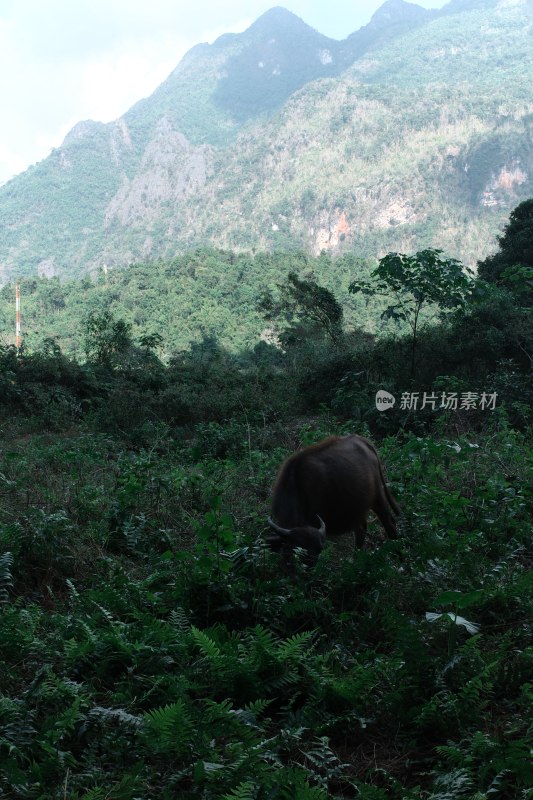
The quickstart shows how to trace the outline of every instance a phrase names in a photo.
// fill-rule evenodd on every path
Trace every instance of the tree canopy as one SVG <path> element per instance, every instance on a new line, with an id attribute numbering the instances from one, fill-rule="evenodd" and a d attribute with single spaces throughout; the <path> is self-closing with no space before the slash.
<path id="1" fill-rule="evenodd" d="M 505 284 L 512 288 L 516 288 L 516 281 L 513 281 L 513 276 L 517 274 L 513 268 L 521 268 L 522 279 L 531 281 L 533 277 L 533 197 L 517 205 L 510 215 L 509 222 L 505 227 L 503 235 L 498 238 L 499 246 L 499 251 L 482 261 L 478 262 L 478 275 L 489 282 Z"/>
<path id="2" fill-rule="evenodd" d="M 470 295 L 473 284 L 471 272 L 455 259 L 442 257 L 442 250 L 426 249 L 411 256 L 399 253 L 390 253 L 381 259 L 378 266 L 370 275 L 370 279 L 353 281 L 348 288 L 353 295 L 360 292 L 366 295 L 382 295 L 391 299 L 382 315 L 383 319 L 406 320 L 412 331 L 412 349 L 411 374 L 414 374 L 416 344 L 421 312 L 424 306 L 434 304 L 442 312 L 463 306 Z"/>

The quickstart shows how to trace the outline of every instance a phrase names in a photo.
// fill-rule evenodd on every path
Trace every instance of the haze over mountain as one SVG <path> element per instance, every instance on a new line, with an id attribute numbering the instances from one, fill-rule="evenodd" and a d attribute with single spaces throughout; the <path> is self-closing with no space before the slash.
<path id="1" fill-rule="evenodd" d="M 204 244 L 239 250 L 302 248 L 310 253 L 355 251 L 375 257 L 389 250 L 410 251 L 433 245 L 471 264 L 494 248 L 494 236 L 514 205 L 533 194 L 533 49 L 532 45 L 533 2 L 529 0 L 453 0 L 440 11 L 429 11 L 402 0 L 387 0 L 367 25 L 340 42 L 325 37 L 284 8 L 272 8 L 242 34 L 225 34 L 212 45 L 200 44 L 189 51 L 164 83 L 114 123 L 79 122 L 50 156 L 0 188 L 0 281 L 31 274 L 77 276 L 131 263 L 170 257 Z"/>

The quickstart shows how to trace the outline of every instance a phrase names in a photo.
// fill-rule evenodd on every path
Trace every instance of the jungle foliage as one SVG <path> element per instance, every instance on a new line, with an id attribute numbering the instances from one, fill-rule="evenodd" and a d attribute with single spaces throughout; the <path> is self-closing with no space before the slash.
<path id="1" fill-rule="evenodd" d="M 64 352 L 79 359 L 84 356 L 83 325 L 90 315 L 111 314 L 115 320 L 122 320 L 130 325 L 134 338 L 147 332 L 160 334 L 163 340 L 160 354 L 165 361 L 174 351 L 187 349 L 191 342 L 199 342 L 206 337 L 214 337 L 224 347 L 234 350 L 253 347 L 266 329 L 272 327 L 272 314 L 257 300 L 269 297 L 275 319 L 295 317 L 296 306 L 307 308 L 307 318 L 322 314 L 333 335 L 341 326 L 341 316 L 349 327 L 355 324 L 375 332 L 380 308 L 384 305 L 379 299 L 370 301 L 349 297 L 348 286 L 354 275 L 367 275 L 372 262 L 349 254 L 335 260 L 326 254 L 313 258 L 300 251 L 247 254 L 201 247 L 174 259 L 139 264 L 120 270 L 101 271 L 94 279 L 61 281 L 57 278 L 32 277 L 20 280 L 22 318 L 25 340 L 31 349 L 39 349 L 47 338 L 57 337 Z M 0 291 L 0 330 L 7 334 L 12 326 L 15 283 L 7 283 Z M 280 306 L 280 286 L 285 287 L 284 310 Z M 298 290 L 297 281 L 304 281 Z"/>
<path id="2" fill-rule="evenodd" d="M 207 333 L 187 349 L 162 354 L 161 333 L 139 327 L 92 302 L 92 292 L 115 290 L 86 283 L 85 315 L 76 359 L 50 337 L 35 348 L 0 347 L 0 749 L 0 796 L 30 800 L 133 800 L 140 798 L 223 800 L 325 800 L 330 797 L 375 800 L 527 800 L 531 797 L 532 603 L 530 563 L 531 527 L 531 326 L 513 288 L 477 279 L 462 303 L 438 320 L 439 302 L 419 329 L 415 373 L 411 367 L 412 336 L 408 330 L 378 337 L 343 320 L 339 296 L 310 277 L 288 271 L 284 282 L 273 283 L 267 311 L 282 340 L 230 350 Z M 329 435 L 354 432 L 369 436 L 378 444 L 391 488 L 402 508 L 400 540 L 387 542 L 378 522 L 371 522 L 368 547 L 355 552 L 349 535 L 331 543 L 312 570 L 299 557 L 289 573 L 263 542 L 271 486 L 279 464 L 293 450 Z M 58 315 L 73 295 L 73 287 L 36 281 L 35 295 Z M 398 398 L 392 411 L 378 412 L 373 399 L 380 388 Z M 454 394 L 479 401 L 444 408 L 439 399 Z M 480 405 L 482 393 L 496 393 L 494 407 Z M 402 402 L 405 395 L 421 397 L 418 407 Z M 374 310 L 387 314 L 392 295 Z M 312 302 L 327 315 L 309 314 Z"/>

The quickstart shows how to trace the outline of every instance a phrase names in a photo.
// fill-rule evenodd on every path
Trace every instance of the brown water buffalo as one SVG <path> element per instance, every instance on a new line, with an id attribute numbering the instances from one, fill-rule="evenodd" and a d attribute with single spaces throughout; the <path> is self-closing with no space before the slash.
<path id="1" fill-rule="evenodd" d="M 288 458 L 281 467 L 273 490 L 272 514 L 268 522 L 275 534 L 268 537 L 269 546 L 288 552 L 299 546 L 307 550 L 311 559 L 315 560 L 325 544 L 326 534 L 333 535 L 354 531 L 357 546 L 362 547 L 366 535 L 368 511 L 372 509 L 380 519 L 389 538 L 397 538 L 396 522 L 390 510 L 399 515 L 400 510 L 385 481 L 380 460 L 375 447 L 366 439 L 356 434 L 343 437 L 331 437 L 299 451 Z"/>

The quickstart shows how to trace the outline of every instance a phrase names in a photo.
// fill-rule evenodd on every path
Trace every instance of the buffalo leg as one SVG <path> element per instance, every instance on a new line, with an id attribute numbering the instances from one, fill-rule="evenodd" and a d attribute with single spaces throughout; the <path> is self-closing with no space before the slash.
<path id="1" fill-rule="evenodd" d="M 355 540 L 356 547 L 360 549 L 363 547 L 367 531 L 367 521 L 365 517 L 356 521 L 354 526 Z"/>
<path id="2" fill-rule="evenodd" d="M 384 528 L 389 539 L 397 539 L 397 529 L 395 520 L 391 513 L 385 498 L 380 496 L 373 507 L 374 511 L 380 520 Z"/>

